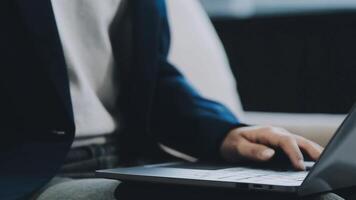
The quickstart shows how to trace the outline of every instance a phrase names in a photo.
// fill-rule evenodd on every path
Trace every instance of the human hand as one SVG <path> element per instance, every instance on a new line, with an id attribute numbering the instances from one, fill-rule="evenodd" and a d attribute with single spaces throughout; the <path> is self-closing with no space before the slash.
<path id="1" fill-rule="evenodd" d="M 226 137 L 221 145 L 220 152 L 224 159 L 230 162 L 238 162 L 242 160 L 251 160 L 261 162 L 269 161 L 275 154 L 275 149 L 280 148 L 288 157 L 295 168 L 299 170 L 305 170 L 304 159 L 302 153 L 302 151 L 309 155 L 313 160 L 317 160 L 323 150 L 321 146 L 303 137 L 293 134 L 282 128 L 266 126 L 253 126 L 249 127 L 242 127 L 231 130 Z"/>

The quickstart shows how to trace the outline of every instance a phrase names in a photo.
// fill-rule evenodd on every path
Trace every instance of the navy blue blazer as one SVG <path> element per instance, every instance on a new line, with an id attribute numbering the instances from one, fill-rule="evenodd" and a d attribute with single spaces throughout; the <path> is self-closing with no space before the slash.
<path id="1" fill-rule="evenodd" d="M 71 145 L 75 131 L 66 66 L 50 0 L 1 0 L 0 5 L 0 94 L 0 199 L 11 199 L 24 198 L 42 186 L 55 175 Z M 160 142 L 202 159 L 217 159 L 219 146 L 225 136 L 233 127 L 238 126 L 239 122 L 230 111 L 220 104 L 203 98 L 190 86 L 182 75 L 167 61 L 170 39 L 164 0 L 129 0 L 132 25 L 130 37 L 132 37 L 130 67 L 120 71 L 120 95 L 118 103 L 121 123 L 120 146 L 123 161 L 150 155 Z M 114 50 L 115 58 L 120 56 L 120 52 Z"/>

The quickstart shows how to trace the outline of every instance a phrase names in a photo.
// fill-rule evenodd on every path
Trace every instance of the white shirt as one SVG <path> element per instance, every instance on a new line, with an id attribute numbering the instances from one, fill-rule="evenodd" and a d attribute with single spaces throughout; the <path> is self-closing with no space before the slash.
<path id="1" fill-rule="evenodd" d="M 117 123 L 115 110 L 115 106 L 117 94 L 117 86 L 115 83 L 114 68 L 115 64 L 109 36 L 109 28 L 115 17 L 121 4 L 121 0 L 51 0 L 64 53 L 65 59 L 68 69 L 68 73 L 70 84 L 70 90 L 76 127 L 76 137 L 83 137 L 101 135 L 114 132 L 117 128 Z"/>

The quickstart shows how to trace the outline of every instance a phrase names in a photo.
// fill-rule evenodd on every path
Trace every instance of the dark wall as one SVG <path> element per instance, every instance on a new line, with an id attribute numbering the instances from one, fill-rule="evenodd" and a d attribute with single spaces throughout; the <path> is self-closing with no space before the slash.
<path id="1" fill-rule="evenodd" d="M 327 113 L 346 113 L 356 100 L 356 13 L 336 13 L 332 14 L 260 18 L 239 20 L 233 19 L 213 19 L 214 24 L 223 42 L 228 54 L 234 74 L 237 79 L 239 92 L 245 109 L 256 111 L 291 112 L 312 113 L 316 112 Z"/>

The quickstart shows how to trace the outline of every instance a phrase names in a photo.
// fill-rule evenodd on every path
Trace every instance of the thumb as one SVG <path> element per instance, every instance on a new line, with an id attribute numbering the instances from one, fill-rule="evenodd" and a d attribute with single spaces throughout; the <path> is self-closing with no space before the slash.
<path id="1" fill-rule="evenodd" d="M 251 160 L 260 161 L 267 161 L 271 159 L 274 156 L 275 152 L 274 150 L 264 145 L 250 142 L 250 141 L 244 138 L 240 138 L 240 141 L 236 148 L 237 148 L 238 154 L 241 156 Z"/>

